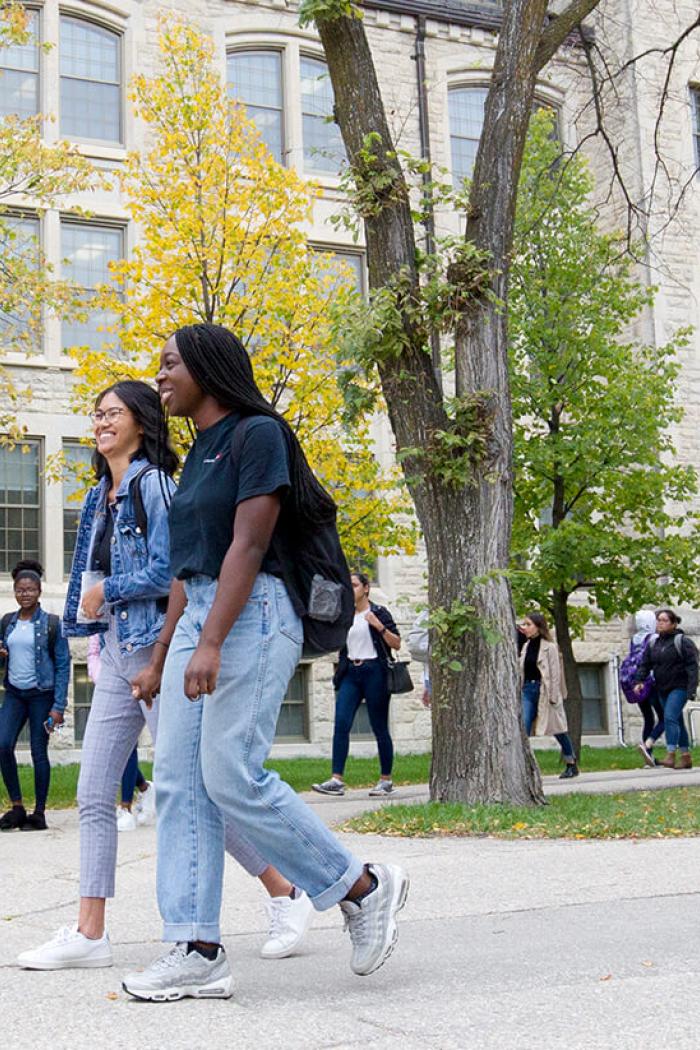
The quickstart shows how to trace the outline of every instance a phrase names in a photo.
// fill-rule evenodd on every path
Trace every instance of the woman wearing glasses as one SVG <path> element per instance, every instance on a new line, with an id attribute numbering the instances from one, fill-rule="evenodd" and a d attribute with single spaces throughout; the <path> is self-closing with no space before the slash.
<path id="1" fill-rule="evenodd" d="M 112 952 L 105 926 L 106 899 L 114 896 L 117 842 L 115 802 L 121 777 L 146 723 L 155 742 L 157 731 L 157 701 L 135 702 L 132 681 L 150 664 L 164 623 L 171 578 L 168 514 L 178 460 L 169 443 L 167 428 L 157 392 L 142 382 L 118 382 L 98 396 L 92 417 L 95 439 L 93 464 L 98 484 L 88 492 L 81 515 L 62 625 L 66 634 L 76 636 L 103 635 L 100 674 L 95 688 L 84 738 L 78 792 L 81 856 L 79 919 L 75 926 L 62 928 L 52 940 L 19 956 L 18 965 L 33 969 L 94 968 L 112 965 Z M 262 951 L 263 957 L 278 958 L 292 953 L 305 934 L 312 915 L 312 904 L 272 867 L 230 825 L 226 826 L 226 848 L 251 875 L 258 876 L 270 895 L 270 936 Z"/>
<path id="2" fill-rule="evenodd" d="M 58 617 L 45 613 L 40 606 L 42 567 L 36 560 L 22 560 L 12 570 L 15 597 L 20 609 L 2 619 L 0 656 L 5 660 L 5 700 L 0 712 L 0 768 L 12 808 L 0 818 L 0 830 L 46 830 L 45 809 L 50 783 L 50 764 L 48 754 L 49 733 L 63 722 L 70 671 L 70 654 L 67 642 L 60 633 Z M 34 771 L 35 811 L 28 816 L 24 805 L 19 781 L 15 750 L 19 735 L 26 722 L 29 722 L 31 755 Z"/>

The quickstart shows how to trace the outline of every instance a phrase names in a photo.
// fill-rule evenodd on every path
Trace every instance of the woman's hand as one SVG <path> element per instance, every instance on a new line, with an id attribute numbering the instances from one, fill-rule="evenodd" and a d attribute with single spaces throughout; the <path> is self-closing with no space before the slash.
<path id="1" fill-rule="evenodd" d="M 158 667 L 151 663 L 134 678 L 131 683 L 132 687 L 132 695 L 135 701 L 143 701 L 150 710 L 155 696 L 159 693 L 162 676 L 162 667 Z"/>
<path id="2" fill-rule="evenodd" d="M 216 687 L 221 665 L 220 648 L 214 644 L 200 641 L 186 669 L 184 679 L 184 687 L 185 695 L 192 701 L 198 700 L 201 696 L 213 693 Z"/>
<path id="3" fill-rule="evenodd" d="M 373 611 L 369 610 L 365 614 L 365 618 L 369 625 L 377 630 L 381 632 L 384 628 L 384 624 L 380 620 Z"/>
<path id="4" fill-rule="evenodd" d="M 100 581 L 88 590 L 84 595 L 81 604 L 82 611 L 89 621 L 95 620 L 100 613 L 103 607 L 105 602 L 103 581 Z"/>
<path id="5" fill-rule="evenodd" d="M 639 683 L 634 686 L 633 690 L 635 694 L 639 695 L 642 691 L 644 687 L 644 683 Z"/>
<path id="6" fill-rule="evenodd" d="M 421 698 L 421 702 L 424 708 L 429 709 L 431 708 L 432 701 L 431 690 L 426 686 L 423 690 Z"/>
<path id="7" fill-rule="evenodd" d="M 49 713 L 47 717 L 47 722 L 50 718 L 52 721 L 52 727 L 50 731 L 51 733 L 58 726 L 64 724 L 64 716 L 62 712 L 52 708 Z"/>

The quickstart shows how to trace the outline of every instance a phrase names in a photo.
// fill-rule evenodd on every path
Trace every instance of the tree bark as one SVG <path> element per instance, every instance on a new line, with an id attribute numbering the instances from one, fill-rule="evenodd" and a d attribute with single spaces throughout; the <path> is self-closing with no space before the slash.
<path id="1" fill-rule="evenodd" d="M 462 664 L 458 671 L 435 659 L 431 667 L 434 689 L 431 797 L 444 801 L 534 803 L 543 801 L 540 774 L 522 730 L 514 617 L 507 575 L 512 515 L 512 435 L 504 302 L 518 178 L 537 74 L 536 55 L 544 24 L 547 0 L 516 0 L 506 5 L 475 169 L 466 237 L 482 252 L 496 302 L 487 297 L 467 299 L 456 336 L 456 380 L 458 396 L 479 401 L 486 449 L 465 485 L 447 486 L 427 458 L 407 456 L 402 463 L 426 542 L 431 610 L 452 610 L 459 601 L 473 606 L 472 620 L 449 637 L 447 658 Z M 363 24 L 359 19 L 341 17 L 318 21 L 336 99 L 336 115 L 355 176 L 362 188 L 379 187 L 374 204 L 364 212 L 371 289 L 382 289 L 401 272 L 404 303 L 401 349 L 377 362 L 398 451 L 429 447 L 436 431 L 451 427 L 431 364 L 428 336 L 410 305 L 420 297 L 413 226 L 407 186 L 398 165 Z"/>

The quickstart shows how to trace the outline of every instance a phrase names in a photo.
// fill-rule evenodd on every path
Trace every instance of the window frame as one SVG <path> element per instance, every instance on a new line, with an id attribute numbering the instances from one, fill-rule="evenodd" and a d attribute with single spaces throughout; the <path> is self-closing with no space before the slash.
<path id="1" fill-rule="evenodd" d="M 65 516 L 75 508 L 79 520 L 82 503 L 76 502 L 67 507 L 65 496 L 65 479 L 61 479 L 62 493 L 62 577 L 64 581 L 68 579 L 70 575 L 70 565 L 66 569 L 66 525 Z M 67 447 L 85 449 L 91 457 L 92 451 L 89 446 L 84 444 L 79 438 L 63 437 L 61 440 L 61 450 L 64 455 Z M 74 548 L 75 544 L 71 550 L 70 559 L 72 563 Z M 78 530 L 76 525 L 76 540 Z"/>
<path id="2" fill-rule="evenodd" d="M 281 157 L 278 163 L 285 167 L 289 167 L 288 118 L 288 103 L 287 78 L 285 70 L 286 64 L 286 49 L 284 45 L 271 43 L 267 45 L 261 45 L 250 42 L 242 45 L 227 44 L 226 51 L 226 86 L 228 91 L 230 82 L 228 74 L 229 59 L 237 55 L 249 53 L 276 54 L 279 62 L 280 80 L 280 125 Z M 256 108 L 278 112 L 273 107 L 257 106 Z M 238 101 L 245 107 L 255 104 L 239 99 Z"/>
<path id="3" fill-rule="evenodd" d="M 693 140 L 694 147 L 693 151 L 694 157 L 695 172 L 696 176 L 700 177 L 700 84 L 691 83 L 689 87 L 690 95 L 691 121 L 691 136 Z"/>
<path id="4" fill-rule="evenodd" d="M 303 730 L 303 735 L 278 735 L 276 726 L 273 744 L 310 743 L 310 691 L 312 674 L 311 663 L 302 661 L 296 666 L 295 675 L 298 671 L 301 675 L 302 702 L 288 700 L 289 685 L 280 708 L 280 716 L 285 705 L 302 708 Z"/>
<path id="5" fill-rule="evenodd" d="M 35 4 L 24 4 L 25 11 L 34 13 L 37 18 L 37 33 L 36 38 L 37 56 L 36 83 L 37 87 L 36 92 L 36 99 L 37 103 L 35 113 L 25 118 L 20 117 L 20 119 L 30 119 L 40 114 L 42 109 L 43 74 L 42 71 L 42 48 L 43 40 L 42 36 L 44 23 L 43 12 L 43 7 Z M 0 66 L 0 71 L 6 69 L 13 72 L 29 72 L 25 70 L 21 70 L 8 66 Z"/>
<path id="6" fill-rule="evenodd" d="M 43 216 L 39 211 L 34 211 L 30 208 L 15 207 L 11 206 L 2 215 L 2 220 L 29 220 L 36 223 L 36 237 L 38 257 L 37 262 L 37 268 L 41 265 L 42 257 L 44 253 L 44 240 L 45 234 Z M 44 347 L 46 312 L 45 305 L 42 305 L 40 326 L 37 336 L 36 344 L 30 352 L 17 347 L 3 350 L 2 357 L 8 361 L 25 361 L 29 358 L 33 360 L 44 352 Z M 0 339 L 2 330 L 0 326 Z"/>
<path id="7" fill-rule="evenodd" d="M 57 22 L 58 34 L 57 48 L 58 58 L 56 77 L 58 126 L 59 134 L 69 141 L 94 147 L 103 150 L 124 150 L 126 146 L 126 117 L 125 106 L 126 96 L 125 29 L 107 21 L 86 13 L 72 9 L 59 9 Z M 86 77 L 78 77 L 61 73 L 61 23 L 64 18 L 88 24 L 116 36 L 118 42 L 119 80 L 117 84 L 119 103 L 119 139 L 115 141 L 85 136 L 73 136 L 61 130 L 61 83 L 63 78 L 80 81 L 84 83 L 110 83 L 91 80 Z"/>
<path id="8" fill-rule="evenodd" d="M 79 733 L 77 715 L 78 711 L 88 711 L 84 721 L 87 722 L 94 695 L 95 685 L 89 678 L 87 660 L 78 660 L 72 663 L 72 698 L 74 746 L 83 747 L 85 725 Z M 79 668 L 81 673 L 80 689 L 84 686 L 88 702 L 84 702 L 82 697 L 79 701 L 76 691 Z M 84 681 L 82 680 L 84 670 Z"/>
<path id="9" fill-rule="evenodd" d="M 127 259 L 129 255 L 129 246 L 128 237 L 129 225 L 127 221 L 93 214 L 90 218 L 85 218 L 69 212 L 62 212 L 59 216 L 59 251 L 61 262 L 61 278 L 66 279 L 68 275 L 65 271 L 64 261 L 66 257 L 63 251 L 63 242 L 62 235 L 64 226 L 97 227 L 119 231 L 121 235 L 121 252 L 120 259 Z M 61 321 L 60 326 L 59 346 L 61 357 L 70 360 L 63 337 L 63 324 L 71 322 Z M 118 352 L 118 343 L 111 352 L 115 356 Z"/>
<path id="10" fill-rule="evenodd" d="M 582 697 L 582 725 L 583 723 L 583 705 L 588 701 L 598 701 L 601 713 L 602 729 L 591 729 L 581 728 L 584 736 L 606 737 L 610 735 L 610 724 L 608 694 L 606 686 L 607 682 L 607 673 L 609 665 L 603 661 L 577 661 L 576 665 Z M 583 696 L 583 685 L 580 674 L 581 670 L 592 670 L 596 672 L 600 692 L 600 696 L 592 697 Z"/>
<path id="11" fill-rule="evenodd" d="M 21 456 L 26 454 L 21 451 L 23 445 L 35 446 L 37 450 L 37 502 L 36 506 L 37 518 L 37 559 L 45 565 L 45 527 L 44 518 L 47 507 L 45 488 L 43 481 L 45 457 L 44 438 L 40 435 L 28 435 L 15 443 L 15 448 L 19 448 Z M 0 579 L 11 580 L 11 568 L 6 571 L 0 570 Z M 9 508 L 11 504 L 6 504 L 0 501 L 0 511 Z M 32 557 L 31 553 L 25 554 L 23 541 L 23 549 L 20 557 Z M 7 549 L 0 547 L 3 557 L 8 553 Z M 5 446 L 5 451 L 12 450 Z M 26 506 L 21 503 L 20 508 Z"/>
<path id="12" fill-rule="evenodd" d="M 319 116 L 315 114 L 306 114 L 303 107 L 302 76 L 302 64 L 304 60 L 317 62 L 323 64 L 326 68 L 326 74 L 330 83 L 330 75 L 328 71 L 328 62 L 324 52 L 319 52 L 303 46 L 299 46 L 298 57 L 298 78 L 296 103 L 299 113 L 300 139 L 300 158 L 299 169 L 305 177 L 317 180 L 328 180 L 337 186 L 340 182 L 343 166 L 347 164 L 347 154 L 339 127 L 334 121 L 340 140 L 340 146 L 343 152 L 343 156 L 337 170 L 333 171 L 321 170 L 314 170 L 307 165 L 305 150 L 305 140 L 303 128 L 304 116 Z M 331 89 L 334 95 L 332 84 Z"/>

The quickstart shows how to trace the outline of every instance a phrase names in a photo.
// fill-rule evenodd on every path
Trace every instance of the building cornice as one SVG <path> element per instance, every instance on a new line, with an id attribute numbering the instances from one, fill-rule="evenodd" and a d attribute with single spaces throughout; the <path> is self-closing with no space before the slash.
<path id="1" fill-rule="evenodd" d="M 456 25 L 489 28 L 499 28 L 501 21 L 501 4 L 497 2 L 489 3 L 463 3 L 458 0 L 365 0 L 363 6 L 402 15 L 428 18 L 437 21 Z"/>

